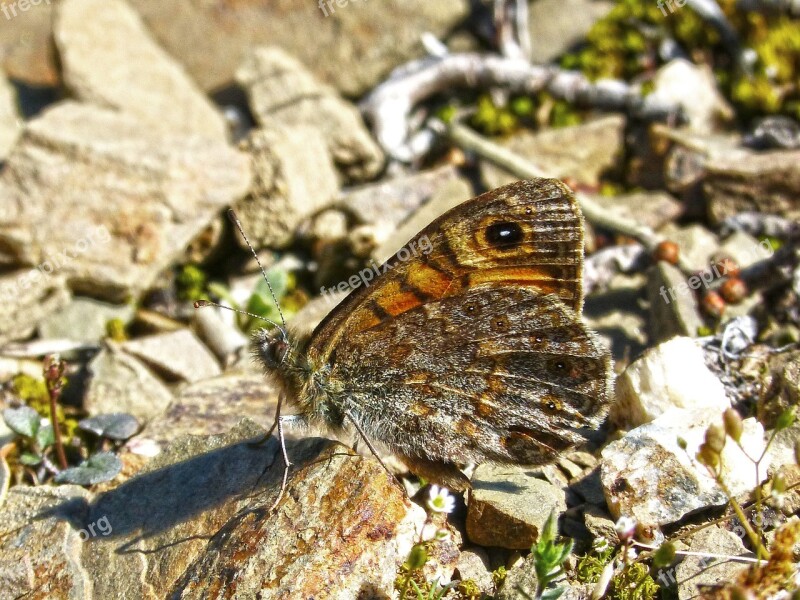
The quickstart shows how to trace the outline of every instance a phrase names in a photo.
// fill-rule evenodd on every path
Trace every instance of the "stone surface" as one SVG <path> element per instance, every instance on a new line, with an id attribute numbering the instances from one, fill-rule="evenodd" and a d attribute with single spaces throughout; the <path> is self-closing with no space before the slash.
<path id="1" fill-rule="evenodd" d="M 648 270 L 647 297 L 649 304 L 649 313 L 648 326 L 654 342 L 663 342 L 677 336 L 696 337 L 700 328 L 706 326 L 698 306 L 694 291 L 690 286 L 695 286 L 698 290 L 704 283 L 699 277 L 687 279 L 679 268 L 663 261 L 659 262 Z"/>
<path id="2" fill-rule="evenodd" d="M 720 155 L 707 162 L 703 190 L 708 200 L 710 218 L 716 224 L 740 212 L 753 211 L 780 215 L 789 219 L 800 219 L 800 150 L 786 150 L 765 152 L 741 152 L 730 155 Z"/>
<path id="3" fill-rule="evenodd" d="M 266 430 L 273 424 L 278 396 L 278 390 L 269 383 L 264 375 L 258 372 L 248 373 L 240 371 L 234 371 L 215 377 L 206 379 L 190 385 L 181 390 L 163 414 L 146 428 L 142 435 L 164 447 L 178 436 L 221 434 L 231 429 L 244 417 L 248 417 Z M 288 426 L 285 431 L 287 439 L 294 439 L 292 431 Z"/>
<path id="4" fill-rule="evenodd" d="M 677 244 L 680 253 L 690 268 L 697 271 L 709 268 L 711 256 L 719 249 L 719 241 L 716 235 L 700 224 L 694 223 L 687 226 L 680 226 L 670 223 L 664 227 L 660 233 L 667 239 Z"/>
<path id="5" fill-rule="evenodd" d="M 50 275 L 36 269 L 18 271 L 0 276 L 0 346 L 12 340 L 27 338 L 35 329 L 38 323 L 61 308 L 67 305 L 71 297 L 62 276 Z"/>
<path id="6" fill-rule="evenodd" d="M 565 494 L 562 490 L 543 480 L 534 477 L 529 470 L 521 467 L 486 463 L 479 466 L 472 477 L 472 489 L 469 495 L 466 529 L 468 537 L 473 543 L 484 546 L 496 546 L 512 549 L 529 549 L 537 538 L 552 510 L 559 514 L 566 509 Z"/>
<path id="7" fill-rule="evenodd" d="M 531 43 L 531 62 L 535 64 L 545 64 L 555 61 L 563 54 L 584 41 L 586 35 L 594 24 L 608 13 L 614 6 L 613 2 L 589 0 L 539 0 L 530 4 L 528 11 L 528 19 Z"/>
<path id="8" fill-rule="evenodd" d="M 761 242 L 754 237 L 743 231 L 739 230 L 734 232 L 723 241 L 720 247 L 720 254 L 730 257 L 742 269 L 746 268 L 757 262 L 770 257 L 774 252 L 772 245 L 767 239 Z"/>
<path id="9" fill-rule="evenodd" d="M 672 408 L 701 409 L 720 414 L 731 405 L 723 384 L 705 364 L 704 353 L 696 341 L 687 337 L 677 337 L 647 350 L 645 354 L 629 365 L 617 379 L 615 385 L 615 401 L 612 405 L 609 417 L 618 427 L 629 429 L 652 421 Z"/>
<path id="10" fill-rule="evenodd" d="M 659 69 L 653 79 L 654 88 L 650 96 L 654 100 L 670 104 L 676 104 L 681 107 L 688 121 L 688 128 L 702 134 L 707 134 L 719 129 L 721 125 L 732 120 L 734 112 L 720 92 L 714 75 L 708 67 L 696 65 L 684 59 L 675 59 Z"/>
<path id="11" fill-rule="evenodd" d="M 454 576 L 461 580 L 472 580 L 483 593 L 489 595 L 494 591 L 494 583 L 488 554 L 482 549 L 478 547 L 462 550 L 457 561 Z"/>
<path id="12" fill-rule="evenodd" d="M 640 191 L 614 196 L 591 195 L 593 201 L 613 214 L 649 227 L 654 230 L 658 230 L 664 225 L 677 219 L 683 213 L 683 206 L 669 193 L 662 191 Z"/>
<path id="13" fill-rule="evenodd" d="M 83 297 L 75 297 L 71 302 L 56 313 L 52 313 L 40 323 L 38 329 L 41 338 L 62 338 L 76 341 L 91 342 L 98 342 L 107 336 L 106 326 L 111 319 L 118 319 L 126 324 L 133 318 L 134 309 L 130 304 L 118 305 L 106 303 Z"/>
<path id="14" fill-rule="evenodd" d="M 54 37 L 58 50 L 65 84 L 76 98 L 105 107 L 114 108 L 134 116 L 149 126 L 173 133 L 198 134 L 217 140 L 225 140 L 228 136 L 227 126 L 221 114 L 202 93 L 180 65 L 155 43 L 137 13 L 123 0 L 61 0 L 59 4 L 54 30 Z"/>
<path id="15" fill-rule="evenodd" d="M 431 2 L 427 0 L 411 0 L 395 3 L 382 3 L 358 0 L 335 0 L 325 5 L 326 12 L 304 0 L 285 0 L 279 3 L 225 0 L 215 4 L 171 2 L 159 0 L 132 0 L 131 4 L 141 14 L 154 36 L 167 51 L 183 63 L 196 81 L 207 91 L 232 85 L 235 72 L 252 48 L 266 44 L 282 47 L 308 67 L 322 82 L 330 84 L 346 96 L 357 97 L 373 87 L 395 67 L 426 54 L 419 38 L 426 32 L 442 40 L 469 15 L 469 3 L 465 0 L 446 2 Z"/>
<path id="16" fill-rule="evenodd" d="M 68 102 L 55 106 L 28 124 L 0 176 L 0 254 L 22 265 L 50 264 L 50 268 L 65 276 L 73 290 L 116 300 L 148 288 L 158 274 L 182 255 L 189 242 L 214 218 L 217 212 L 247 191 L 251 177 L 248 158 L 226 145 L 196 136 L 166 136 L 150 130 L 132 117 L 105 109 Z"/>
<path id="17" fill-rule="evenodd" d="M 593 186 L 597 185 L 603 172 L 613 169 L 621 158 L 623 149 L 625 118 L 619 115 L 611 115 L 580 125 L 534 132 L 524 128 L 500 144 L 538 166 L 549 177 L 562 178 L 571 178 L 584 185 Z M 481 161 L 482 178 L 488 190 L 520 179 L 515 176 L 486 161 Z"/>
<path id="18" fill-rule="evenodd" d="M 17 93 L 0 68 L 0 162 L 4 160 L 19 135 L 21 128 L 21 117 L 17 103 Z"/>
<path id="19" fill-rule="evenodd" d="M 707 469 L 694 460 L 709 424 L 722 424 L 722 413 L 709 409 L 672 409 L 651 422 L 630 431 L 624 437 L 609 444 L 602 451 L 601 478 L 609 510 L 615 519 L 623 515 L 631 517 L 644 529 L 670 524 L 699 509 L 726 504 L 727 497 L 708 473 Z M 722 454 L 722 475 L 732 494 L 736 495 L 750 490 L 757 485 L 754 465 L 734 443 L 725 444 Z M 741 442 L 749 456 L 758 456 L 764 451 L 764 428 L 753 418 L 745 419 Z M 760 475 L 761 480 L 766 476 L 766 465 L 761 464 Z M 678 444 L 679 437 L 686 441 L 686 450 L 681 449 Z"/>
<path id="20" fill-rule="evenodd" d="M 521 598 L 536 598 L 538 579 L 536 575 L 534 563 L 534 554 L 529 554 L 526 558 L 517 565 L 507 571 L 507 575 L 496 597 L 497 600 L 518 600 Z"/>
<path id="21" fill-rule="evenodd" d="M 236 73 L 237 81 L 248 93 L 251 110 L 262 127 L 276 122 L 285 125 L 307 125 L 322 133 L 334 163 L 350 180 L 366 180 L 375 177 L 382 169 L 384 160 L 382 151 L 371 137 L 356 107 L 345 101 L 329 86 L 321 84 L 302 63 L 278 47 L 260 47 L 255 49 Z"/>
<path id="22" fill-rule="evenodd" d="M 240 148 L 251 156 L 254 175 L 254 182 L 249 195 L 234 204 L 234 208 L 250 241 L 256 248 L 265 247 L 279 248 L 287 246 L 292 240 L 299 224 L 330 202 L 338 192 L 338 181 L 325 141 L 320 132 L 308 126 L 291 126 L 274 125 L 255 130 L 240 144 Z M 236 236 L 242 246 L 246 247 L 243 240 Z"/>
<path id="23" fill-rule="evenodd" d="M 88 368 L 92 376 L 90 380 L 84 401 L 84 406 L 91 415 L 102 413 L 127 412 L 144 421 L 148 421 L 160 415 L 172 401 L 172 394 L 159 379 L 154 376 L 139 360 L 121 351 L 117 344 L 111 342 L 90 362 Z"/>
<path id="24" fill-rule="evenodd" d="M 405 559 L 426 516 L 422 508 L 412 504 L 375 460 L 351 455 L 340 445 L 316 438 L 288 445 L 295 468 L 283 499 L 274 511 L 268 510 L 276 498 L 283 469 L 276 440 L 262 446 L 250 443 L 264 433 L 258 426 L 245 422 L 226 435 L 180 438 L 133 477 L 96 495 L 68 485 L 55 488 L 15 488 L 0 511 L 1 520 L 13 529 L 0 540 L 0 555 L 12 565 L 25 565 L 24 570 L 0 564 L 0 580 L 14 596 L 38 593 L 41 598 L 84 597 L 89 589 L 96 598 L 133 599 L 206 596 L 247 598 L 312 597 L 357 598 L 360 592 L 370 597 L 390 596 L 398 565 Z"/>
<path id="25" fill-rule="evenodd" d="M 55 54 L 52 49 L 52 21 L 55 2 L 44 0 L 34 6 L 29 2 L 27 11 L 22 11 L 16 3 L 8 2 L 4 4 L 8 9 L 8 18 L 4 13 L 2 20 L 4 26 L 0 27 L 0 63 L 9 77 L 32 86 L 44 87 L 57 85 L 60 77 Z"/>
<path id="26" fill-rule="evenodd" d="M 122 343 L 121 348 L 126 352 L 136 357 L 158 372 L 166 375 L 169 379 L 187 382 L 193 382 L 221 374 L 219 364 L 206 346 L 189 329 L 181 329 L 176 331 L 141 337 Z"/>
<path id="27" fill-rule="evenodd" d="M 698 597 L 698 585 L 711 585 L 735 581 L 738 574 L 748 566 L 742 563 L 723 559 L 700 556 L 688 556 L 676 567 L 676 577 L 678 584 L 678 595 L 681 600 Z M 741 540 L 737 535 L 718 526 L 712 526 L 702 530 L 693 536 L 688 551 L 706 554 L 736 556 L 753 556 L 746 549 Z"/>

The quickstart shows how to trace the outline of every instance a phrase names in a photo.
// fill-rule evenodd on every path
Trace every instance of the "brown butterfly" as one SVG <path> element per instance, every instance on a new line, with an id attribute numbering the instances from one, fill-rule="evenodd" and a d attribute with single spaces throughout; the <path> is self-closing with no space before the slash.
<path id="1" fill-rule="evenodd" d="M 611 385 L 610 356 L 597 338 L 581 321 L 582 301 L 583 226 L 580 209 L 570 189 L 555 179 L 516 182 L 468 200 L 435 220 L 409 242 L 411 248 L 430 242 L 430 252 L 409 257 L 407 249 L 391 258 L 370 285 L 357 289 L 336 306 L 310 336 L 297 337 L 282 327 L 257 332 L 254 339 L 257 354 L 299 413 L 293 418 L 341 432 L 352 424 L 367 441 L 380 441 L 403 460 L 414 473 L 455 490 L 466 490 L 470 482 L 457 466 L 488 461 L 536 465 L 550 461 L 562 451 L 584 440 L 586 433 L 597 428 L 605 416 Z"/>

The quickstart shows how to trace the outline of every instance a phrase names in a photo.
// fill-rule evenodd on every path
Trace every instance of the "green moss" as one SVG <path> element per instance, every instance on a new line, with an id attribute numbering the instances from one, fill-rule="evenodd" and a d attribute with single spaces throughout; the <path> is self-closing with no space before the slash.
<path id="1" fill-rule="evenodd" d="M 177 292 L 180 299 L 187 300 L 208 299 L 206 292 L 207 278 L 206 274 L 197 266 L 189 264 L 181 267 L 176 278 Z"/>
<path id="2" fill-rule="evenodd" d="M 127 340 L 128 336 L 125 328 L 125 324 L 121 319 L 115 318 L 106 322 L 106 336 L 113 341 L 120 342 Z"/>

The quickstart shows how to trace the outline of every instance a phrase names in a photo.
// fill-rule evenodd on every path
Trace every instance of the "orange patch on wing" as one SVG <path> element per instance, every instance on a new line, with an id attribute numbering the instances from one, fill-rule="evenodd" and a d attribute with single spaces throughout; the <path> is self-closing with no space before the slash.
<path id="1" fill-rule="evenodd" d="M 561 281 L 563 266 L 538 266 L 536 267 L 519 267 L 497 268 L 473 271 L 469 274 L 470 284 L 476 286 L 483 283 L 494 282 L 502 282 L 508 284 L 526 285 L 534 287 L 543 293 L 547 294 L 551 293 L 566 297 L 573 298 L 572 289 L 575 285 L 571 282 Z"/>
<path id="2" fill-rule="evenodd" d="M 452 277 L 427 265 L 422 263 L 418 264 L 411 264 L 405 278 L 409 284 L 423 292 L 428 294 L 436 298 L 441 298 L 449 288 L 452 282 Z"/>
<path id="3" fill-rule="evenodd" d="M 375 302 L 387 313 L 392 316 L 396 316 L 421 305 L 421 301 L 414 292 L 401 290 L 399 282 L 394 282 L 384 287 L 374 298 Z"/>

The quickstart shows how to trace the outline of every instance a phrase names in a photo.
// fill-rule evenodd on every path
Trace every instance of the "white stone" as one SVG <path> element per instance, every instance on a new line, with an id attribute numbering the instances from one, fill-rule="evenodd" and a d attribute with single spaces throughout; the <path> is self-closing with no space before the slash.
<path id="1" fill-rule="evenodd" d="M 21 129 L 22 120 L 18 110 L 16 93 L 13 87 L 0 70 L 0 161 L 4 160 L 17 138 Z"/>
<path id="2" fill-rule="evenodd" d="M 622 428 L 631 428 L 650 422 L 672 408 L 703 408 L 720 414 L 731 405 L 723 385 L 705 364 L 703 352 L 696 341 L 688 337 L 677 337 L 648 350 L 638 359 L 629 365 L 617 379 L 615 387 L 616 400 L 611 410 L 611 420 Z"/>

